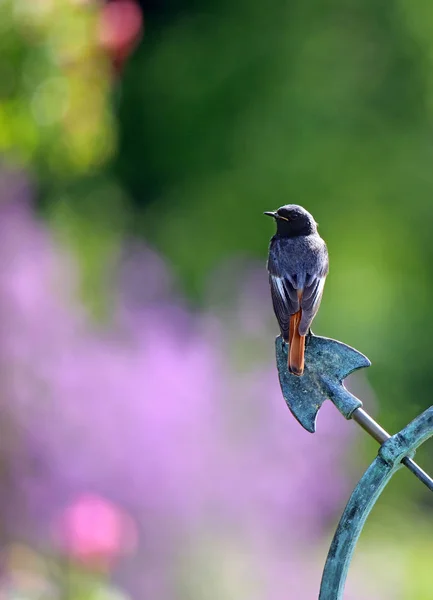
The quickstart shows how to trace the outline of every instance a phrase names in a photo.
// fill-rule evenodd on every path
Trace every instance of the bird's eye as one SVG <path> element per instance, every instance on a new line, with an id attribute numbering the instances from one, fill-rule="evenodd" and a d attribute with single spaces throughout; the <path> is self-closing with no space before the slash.
<path id="1" fill-rule="evenodd" d="M 290 219 L 293 220 L 297 219 L 298 217 L 299 216 L 295 213 L 291 213 L 293 214 L 290 214 Z"/>

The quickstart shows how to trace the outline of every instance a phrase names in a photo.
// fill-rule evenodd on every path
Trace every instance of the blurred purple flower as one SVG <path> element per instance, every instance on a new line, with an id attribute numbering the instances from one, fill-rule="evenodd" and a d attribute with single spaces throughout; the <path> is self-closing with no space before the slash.
<path id="1" fill-rule="evenodd" d="M 9 469 L 7 512 L 3 514 L 10 536 L 33 536 L 48 545 L 50 525 L 60 511 L 83 494 L 97 494 L 122 507 L 138 522 L 140 557 L 133 585 L 138 597 L 173 597 L 179 558 L 206 533 L 238 538 L 251 548 L 267 548 L 262 557 L 272 573 L 281 559 L 296 566 L 287 575 L 302 571 L 297 553 L 301 539 L 316 539 L 347 493 L 344 460 L 349 441 L 349 428 L 330 405 L 320 413 L 318 433 L 313 436 L 302 430 L 287 410 L 282 399 L 273 362 L 273 335 L 264 269 L 249 268 L 246 279 L 234 286 L 220 274 L 218 288 L 228 288 L 237 305 L 224 312 L 216 305 L 203 314 L 192 313 L 175 294 L 175 286 L 162 259 L 146 248 L 133 244 L 121 266 L 117 310 L 110 330 L 97 330 L 78 300 L 78 278 L 72 259 L 56 245 L 45 226 L 36 220 L 28 203 L 28 193 L 17 178 L 4 187 L 13 198 L 0 204 L 0 301 L 3 316 L 1 327 L 2 410 L 8 433 L 0 449 Z M 242 342 L 251 335 L 255 340 L 249 354 Z M 258 345 L 263 347 L 263 357 L 254 354 Z M 243 366 L 238 368 L 236 348 Z M 270 597 L 267 589 L 260 598 Z"/>

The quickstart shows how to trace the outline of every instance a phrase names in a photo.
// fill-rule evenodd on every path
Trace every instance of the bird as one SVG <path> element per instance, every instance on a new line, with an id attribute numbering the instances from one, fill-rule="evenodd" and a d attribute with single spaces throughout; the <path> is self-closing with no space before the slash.
<path id="1" fill-rule="evenodd" d="M 312 215 L 301 206 L 294 204 L 287 204 L 274 211 L 268 211 L 263 213 L 275 219 L 277 230 L 270 242 L 267 266 L 273 306 L 283 339 L 289 345 L 288 354 L 288 370 L 292 375 L 303 376 L 305 363 L 304 357 L 306 337 L 319 308 L 329 267 L 328 249 L 325 242 L 318 233 L 317 224 Z"/>

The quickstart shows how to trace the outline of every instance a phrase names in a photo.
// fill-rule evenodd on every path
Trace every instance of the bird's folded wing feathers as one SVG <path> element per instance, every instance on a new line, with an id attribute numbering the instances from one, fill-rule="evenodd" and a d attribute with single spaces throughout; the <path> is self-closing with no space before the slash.
<path id="1" fill-rule="evenodd" d="M 288 339 L 289 332 L 290 316 L 299 311 L 300 307 L 299 297 L 297 291 L 292 284 L 287 278 L 283 278 L 270 274 L 269 278 L 270 282 L 272 300 L 276 316 L 284 339 Z"/>
<path id="2" fill-rule="evenodd" d="M 313 312 L 313 316 L 317 311 L 320 300 L 322 295 L 326 277 L 317 277 L 315 276 L 310 278 L 310 280 L 304 289 L 302 299 L 302 306 L 303 312 Z"/>
<path id="3" fill-rule="evenodd" d="M 290 316 L 296 313 L 302 308 L 301 336 L 307 332 L 314 317 L 319 307 L 325 282 L 325 277 L 310 276 L 307 281 L 307 285 L 301 290 L 296 289 L 291 281 L 288 277 L 280 277 L 271 273 L 269 277 L 274 310 L 284 338 L 288 340 Z"/>

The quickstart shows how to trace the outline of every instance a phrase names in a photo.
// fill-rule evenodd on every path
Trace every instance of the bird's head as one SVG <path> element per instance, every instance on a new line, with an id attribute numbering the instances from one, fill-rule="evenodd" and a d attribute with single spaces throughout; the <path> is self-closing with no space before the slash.
<path id="1" fill-rule="evenodd" d="M 277 233 L 284 237 L 293 237 L 315 233 L 317 230 L 317 224 L 311 214 L 301 206 L 293 204 L 289 204 L 281 207 L 277 210 L 273 212 L 270 211 L 264 212 L 265 215 L 273 217 L 275 219 L 277 226 Z"/>

